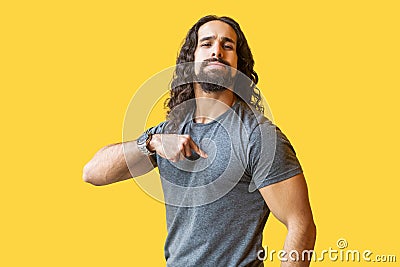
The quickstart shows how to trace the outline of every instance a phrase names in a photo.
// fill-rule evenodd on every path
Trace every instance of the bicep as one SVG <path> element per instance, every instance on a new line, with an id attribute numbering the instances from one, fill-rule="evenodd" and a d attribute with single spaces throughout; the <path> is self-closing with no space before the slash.
<path id="1" fill-rule="evenodd" d="M 259 189 L 260 192 L 269 208 L 276 218 L 286 225 L 288 227 L 291 222 L 306 221 L 312 220 L 312 214 L 309 202 L 307 185 L 303 174 L 301 173 L 285 180 Z"/>

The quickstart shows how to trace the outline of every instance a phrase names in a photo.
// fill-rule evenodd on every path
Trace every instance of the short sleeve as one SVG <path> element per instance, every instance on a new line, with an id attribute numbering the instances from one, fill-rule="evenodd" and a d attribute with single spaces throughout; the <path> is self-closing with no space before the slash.
<path id="1" fill-rule="evenodd" d="M 165 122 L 162 122 L 156 126 L 146 129 L 148 130 L 145 131 L 151 134 L 161 134 L 165 132 L 165 127 L 167 123 L 167 121 L 163 121 Z"/>
<path id="2" fill-rule="evenodd" d="M 263 123 L 256 127 L 250 137 L 248 153 L 249 157 L 249 164 L 248 168 L 251 173 L 253 181 L 258 189 L 284 180 L 294 176 L 302 172 L 302 168 L 296 156 L 296 152 L 288 139 L 278 127 L 271 123 Z"/>

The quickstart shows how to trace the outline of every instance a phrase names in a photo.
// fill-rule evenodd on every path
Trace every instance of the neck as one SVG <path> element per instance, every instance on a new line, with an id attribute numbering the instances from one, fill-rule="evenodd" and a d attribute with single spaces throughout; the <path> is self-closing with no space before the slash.
<path id="1" fill-rule="evenodd" d="M 196 100 L 195 123 L 208 123 L 212 121 L 225 112 L 234 104 L 236 98 L 235 95 L 231 89 L 227 89 L 223 91 L 217 92 L 212 92 L 208 93 L 204 92 L 199 84 L 195 83 L 194 86 L 194 91 Z"/>

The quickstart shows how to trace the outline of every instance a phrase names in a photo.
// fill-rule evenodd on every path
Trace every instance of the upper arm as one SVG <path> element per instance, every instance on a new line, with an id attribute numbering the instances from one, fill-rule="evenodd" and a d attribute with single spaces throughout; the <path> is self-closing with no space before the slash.
<path id="1" fill-rule="evenodd" d="M 293 224 L 303 224 L 308 225 L 313 222 L 313 218 L 308 196 L 308 191 L 306 182 L 303 174 L 301 173 L 288 179 L 259 189 L 260 192 L 269 208 L 276 218 L 286 225 L 288 228 Z"/>

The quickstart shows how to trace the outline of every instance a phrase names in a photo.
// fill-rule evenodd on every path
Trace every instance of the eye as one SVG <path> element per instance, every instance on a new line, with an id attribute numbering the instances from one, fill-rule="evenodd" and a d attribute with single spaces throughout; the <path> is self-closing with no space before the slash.
<path id="1" fill-rule="evenodd" d="M 224 48 L 228 49 L 232 49 L 234 48 L 230 45 L 224 45 Z"/>
<path id="2" fill-rule="evenodd" d="M 207 43 L 209 42 L 201 44 L 201 47 L 207 47 L 211 46 L 211 43 Z"/>

